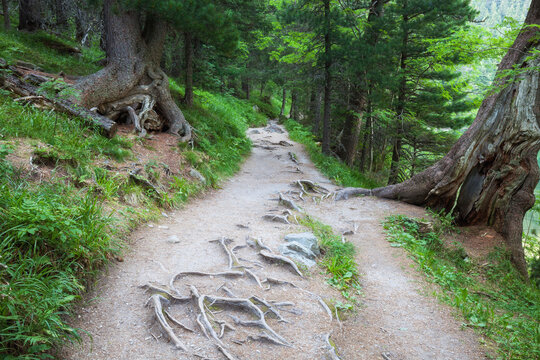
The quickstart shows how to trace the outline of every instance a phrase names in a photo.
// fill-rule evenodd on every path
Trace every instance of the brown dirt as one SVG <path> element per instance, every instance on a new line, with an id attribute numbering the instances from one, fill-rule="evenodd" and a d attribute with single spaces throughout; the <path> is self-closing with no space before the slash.
<path id="1" fill-rule="evenodd" d="M 171 310 L 175 316 L 197 331 L 193 334 L 174 328 L 192 355 L 177 350 L 161 336 L 154 323 L 151 309 L 144 307 L 149 295 L 138 287 L 151 281 L 166 285 L 172 273 L 188 270 L 214 272 L 226 270 L 227 259 L 222 249 L 210 241 L 224 236 L 235 240 L 235 244 L 243 244 L 247 236 L 260 237 L 275 251 L 286 234 L 305 230 L 299 226 L 273 223 L 260 219 L 265 213 L 283 211 L 277 202 L 277 192 L 291 190 L 291 182 L 301 179 L 310 179 L 330 189 L 336 188 L 316 170 L 301 146 L 272 145 L 284 140 L 292 143 L 285 134 L 270 133 L 262 129 L 249 131 L 256 147 L 239 174 L 225 183 L 221 190 L 212 192 L 181 210 L 170 213 L 160 223 L 144 226 L 132 234 L 132 245 L 123 262 L 115 265 L 100 279 L 73 321 L 73 325 L 85 331 L 83 345 L 67 345 L 59 356 L 64 359 L 195 359 L 194 353 L 208 359 L 223 359 L 212 342 L 203 336 L 194 320 L 194 307 L 190 305 L 172 305 Z M 196 278 L 190 277 L 176 283 L 177 287 L 187 294 L 186 285 L 196 285 L 201 292 L 222 295 L 218 288 L 223 284 L 240 296 L 255 294 L 271 300 L 294 301 L 298 314 L 282 313 L 289 323 L 280 323 L 271 318 L 268 322 L 275 330 L 293 344 L 292 348 L 249 340 L 240 346 L 230 340 L 245 340 L 248 334 L 257 334 L 259 330 L 237 326 L 237 331 L 226 334 L 223 340 L 231 352 L 241 359 L 327 359 L 324 336 L 330 332 L 342 359 L 383 359 L 383 352 L 388 359 L 484 359 L 484 350 L 479 346 L 476 335 L 469 329 L 463 330 L 450 309 L 423 295 L 426 285 L 411 267 L 411 263 L 402 250 L 390 247 L 385 239 L 380 222 L 389 214 L 401 213 L 423 217 L 422 209 L 391 201 L 369 198 L 357 198 L 342 202 L 325 201 L 320 205 L 308 200 L 300 204 L 306 212 L 339 231 L 352 230 L 355 222 L 360 226 L 356 234 L 347 237 L 358 249 L 357 259 L 362 276 L 363 304 L 354 316 L 350 316 L 340 324 L 331 320 L 312 296 L 290 287 L 274 287 L 269 291 L 261 290 L 251 279 Z M 303 280 L 285 267 L 266 263 L 250 249 L 242 249 L 239 256 L 264 263 L 264 268 L 253 267 L 261 279 L 270 276 L 294 282 L 300 287 L 320 295 L 326 302 L 343 301 L 340 294 L 326 284 L 319 268 L 314 268 Z M 296 153 L 299 164 L 293 164 L 288 152 Z"/>
<path id="2" fill-rule="evenodd" d="M 459 228 L 457 233 L 445 239 L 445 245 L 450 247 L 455 243 L 456 243 L 462 246 L 466 252 L 468 256 L 474 259 L 485 259 L 494 248 L 498 247 L 505 248 L 506 246 L 503 237 L 492 228 L 484 226 L 471 226 L 469 227 L 465 227 Z"/>

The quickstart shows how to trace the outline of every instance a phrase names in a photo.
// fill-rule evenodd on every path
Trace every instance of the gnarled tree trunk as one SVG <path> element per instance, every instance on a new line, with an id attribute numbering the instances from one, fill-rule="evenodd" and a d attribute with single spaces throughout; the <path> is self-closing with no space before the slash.
<path id="1" fill-rule="evenodd" d="M 134 114 L 133 110 L 139 110 L 140 123 L 148 118 L 160 116 L 165 120 L 169 132 L 175 134 L 182 134 L 181 141 L 188 141 L 191 136 L 191 130 L 181 111 L 175 103 L 170 93 L 168 79 L 160 67 L 160 62 L 163 52 L 168 26 L 164 21 L 148 16 L 144 25 L 139 22 L 141 18 L 136 11 L 119 11 L 116 6 L 117 0 L 104 0 L 104 16 L 106 39 L 107 66 L 96 73 L 82 79 L 76 84 L 76 88 L 80 90 L 81 94 L 75 101 L 87 108 L 97 108 L 103 114 L 109 116 L 113 119 L 123 113 Z"/>
<path id="2" fill-rule="evenodd" d="M 519 78 L 499 80 L 500 90 L 484 100 L 474 122 L 443 159 L 423 172 L 402 183 L 372 190 L 360 189 L 345 189 L 337 194 L 337 198 L 346 198 L 354 194 L 362 194 L 400 200 L 408 203 L 453 211 L 460 225 L 491 225 L 503 236 L 511 253 L 513 262 L 522 275 L 527 277 L 527 269 L 522 246 L 522 227 L 524 214 L 534 205 L 534 190 L 539 178 L 537 156 L 540 146 L 540 56 L 531 57 L 531 50 L 540 48 L 538 37 L 539 28 L 525 27 L 498 67 L 499 74 L 516 66 L 530 69 Z M 540 0 L 533 0 L 524 24 L 540 24 Z"/>

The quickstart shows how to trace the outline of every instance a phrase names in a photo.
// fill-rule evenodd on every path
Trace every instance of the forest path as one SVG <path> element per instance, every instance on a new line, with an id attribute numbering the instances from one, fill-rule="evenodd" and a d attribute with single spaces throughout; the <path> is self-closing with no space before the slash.
<path id="1" fill-rule="evenodd" d="M 396 202 L 369 198 L 356 198 L 336 203 L 329 199 L 319 204 L 309 201 L 299 204 L 309 214 L 339 231 L 351 230 L 356 222 L 360 230 L 347 238 L 357 246 L 357 255 L 364 295 L 357 313 L 339 324 L 335 319 L 331 321 L 318 300 L 317 295 L 329 302 L 343 300 L 338 292 L 327 285 L 319 269 L 315 266 L 307 277 L 301 278 L 282 265 L 270 265 L 249 248 L 238 249 L 239 262 L 253 266 L 252 271 L 262 280 L 269 276 L 295 283 L 298 288 L 285 285 L 273 285 L 270 290 L 260 288 L 251 277 L 191 276 L 178 280 L 174 285 L 185 295 L 190 294 L 186 285 L 195 285 L 201 294 L 227 296 L 220 287 L 224 285 L 240 298 L 255 295 L 270 300 L 295 302 L 294 308 L 282 307 L 281 315 L 290 322 L 282 322 L 269 318 L 267 323 L 293 347 L 287 347 L 247 338 L 261 333 L 257 329 L 235 325 L 236 331 L 226 332 L 222 340 L 226 348 L 239 359 L 331 359 L 325 338 L 330 333 L 342 360 L 365 359 L 417 360 L 422 359 L 484 359 L 474 331 L 461 329 L 459 321 L 452 317 L 451 311 L 431 298 L 421 295 L 427 286 L 410 267 L 411 262 L 401 249 L 392 248 L 385 240 L 380 221 L 389 215 L 399 213 L 422 217 L 422 209 Z M 173 274 L 182 271 L 220 272 L 227 270 L 227 256 L 220 244 L 208 242 L 225 237 L 235 240 L 231 247 L 244 244 L 247 236 L 260 238 L 275 252 L 286 234 L 306 231 L 300 226 L 264 221 L 262 215 L 284 211 L 277 201 L 277 193 L 292 190 L 291 183 L 301 179 L 312 180 L 332 190 L 334 186 L 316 170 L 301 146 L 292 142 L 279 126 L 273 124 L 266 128 L 249 130 L 255 148 L 238 175 L 223 184 L 223 188 L 188 204 L 184 209 L 171 213 L 161 223 L 143 227 L 132 235 L 132 244 L 123 262 L 115 265 L 97 283 L 72 325 L 85 331 L 83 345 L 67 345 L 59 356 L 64 359 L 119 359 L 223 359 L 214 342 L 203 336 L 196 321 L 197 309 L 193 304 L 174 304 L 169 308 L 173 316 L 195 331 L 191 333 L 173 325 L 175 332 L 188 349 L 188 354 L 175 349 L 165 336 L 161 337 L 151 309 L 144 306 L 150 295 L 138 286 L 151 282 L 166 286 Z M 234 324 L 229 314 L 249 320 L 239 309 L 220 312 L 211 303 L 208 307 L 218 319 Z M 289 152 L 296 155 L 299 164 L 292 162 Z"/>

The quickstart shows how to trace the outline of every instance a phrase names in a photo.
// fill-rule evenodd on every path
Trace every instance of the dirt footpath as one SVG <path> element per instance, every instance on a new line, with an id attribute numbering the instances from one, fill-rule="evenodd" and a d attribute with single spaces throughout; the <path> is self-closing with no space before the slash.
<path id="1" fill-rule="evenodd" d="M 253 359 L 333 359 L 326 339 L 329 335 L 342 359 L 404 359 L 484 359 L 483 352 L 471 330 L 461 330 L 460 321 L 452 317 L 450 310 L 422 294 L 426 286 L 412 268 L 402 249 L 391 248 L 385 240 L 380 223 L 385 216 L 396 213 L 423 216 L 422 209 L 394 202 L 369 198 L 358 198 L 335 203 L 331 199 L 318 204 L 310 200 L 299 204 L 309 214 L 340 231 L 352 230 L 357 223 L 358 231 L 346 239 L 355 243 L 364 296 L 356 314 L 339 324 L 321 303 L 343 301 L 340 294 L 326 284 L 321 270 L 315 267 L 301 277 L 288 265 L 267 261 L 256 246 L 246 246 L 246 239 L 261 239 L 275 255 L 286 234 L 306 231 L 301 226 L 262 220 L 264 214 L 283 214 L 284 208 L 277 202 L 278 192 L 293 191 L 292 182 L 305 178 L 333 190 L 334 186 L 316 170 L 300 145 L 294 143 L 274 124 L 266 128 L 249 130 L 255 148 L 238 175 L 223 184 L 223 188 L 189 204 L 183 209 L 170 214 L 162 222 L 145 226 L 133 234 L 132 245 L 123 262 L 113 266 L 88 296 L 88 301 L 72 324 L 85 331 L 83 344 L 66 346 L 61 356 L 66 359 Z M 170 314 L 181 326 L 168 319 L 174 332 L 187 351 L 177 350 L 159 328 L 152 307 L 144 307 L 152 294 L 163 294 L 168 291 L 178 297 L 193 298 L 195 288 L 203 305 L 193 301 L 180 301 L 167 307 Z M 267 329 L 261 328 L 255 312 L 241 306 L 219 306 L 221 299 L 249 299 L 267 312 L 276 312 L 266 316 Z M 231 265 L 224 247 L 215 241 L 224 238 L 234 240 L 226 246 L 235 258 Z M 160 287 L 163 291 L 147 292 L 139 286 L 150 283 Z M 203 332 L 205 315 L 216 326 Z M 202 276 L 185 272 L 211 273 L 216 275 Z M 170 284 L 171 277 L 181 272 L 180 276 Z M 261 299 L 268 304 L 264 306 L 253 299 Z"/>

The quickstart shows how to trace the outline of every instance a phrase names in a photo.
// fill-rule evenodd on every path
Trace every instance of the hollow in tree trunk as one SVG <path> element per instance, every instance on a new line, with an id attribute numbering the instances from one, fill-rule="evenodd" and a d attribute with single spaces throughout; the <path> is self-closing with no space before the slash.
<path id="1" fill-rule="evenodd" d="M 535 201 L 534 190 L 539 178 L 537 156 L 540 146 L 540 73 L 537 69 L 540 65 L 540 57 L 530 55 L 539 50 L 538 29 L 533 27 L 525 27 L 499 65 L 498 73 L 516 68 L 530 69 L 520 76 L 499 80 L 497 91 L 484 100 L 473 123 L 443 159 L 405 182 L 371 190 L 363 189 L 345 189 L 337 193 L 337 199 L 360 194 L 400 200 L 409 203 L 453 212 L 459 225 L 490 225 L 504 237 L 514 264 L 523 276 L 527 278 L 527 269 L 522 244 L 522 229 L 524 213 L 531 208 Z M 524 24 L 540 24 L 540 0 L 533 0 Z"/>
<path id="2" fill-rule="evenodd" d="M 99 112 L 114 119 L 127 113 L 143 130 L 143 123 L 148 120 L 164 119 L 170 133 L 182 135 L 181 141 L 188 141 L 191 136 L 191 130 L 181 111 L 175 103 L 170 93 L 168 79 L 159 66 L 163 52 L 168 26 L 164 21 L 148 16 L 143 25 L 138 13 L 134 11 L 118 11 L 115 5 L 118 0 L 104 0 L 104 18 L 106 37 L 107 66 L 103 69 L 82 79 L 76 84 L 76 88 L 80 91 L 80 95 L 74 100 L 81 105 L 88 108 L 97 107 Z"/>

